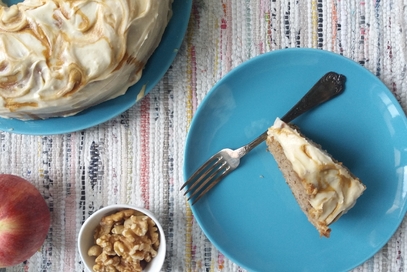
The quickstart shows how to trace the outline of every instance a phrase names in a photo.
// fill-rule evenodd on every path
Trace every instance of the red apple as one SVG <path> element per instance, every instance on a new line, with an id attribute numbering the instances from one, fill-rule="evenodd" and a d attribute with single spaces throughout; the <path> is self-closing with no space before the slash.
<path id="1" fill-rule="evenodd" d="M 31 183 L 24 179 L 14 175 L 0 174 L 0 268 L 12 266 L 20 263 L 26 260 L 39 250 L 44 242 L 50 226 L 50 211 L 44 199 L 38 190 Z"/>

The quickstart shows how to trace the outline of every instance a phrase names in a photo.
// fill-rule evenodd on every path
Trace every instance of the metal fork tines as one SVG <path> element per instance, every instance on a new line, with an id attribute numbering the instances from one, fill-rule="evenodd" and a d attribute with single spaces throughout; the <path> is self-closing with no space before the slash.
<path id="1" fill-rule="evenodd" d="M 181 190 L 188 185 L 191 184 L 185 192 L 184 195 L 190 192 L 191 193 L 187 200 L 189 200 L 196 195 L 193 205 L 195 203 L 221 180 L 228 174 L 238 167 L 240 162 L 240 158 L 249 152 L 249 147 L 251 151 L 251 145 L 249 144 L 236 150 L 224 149 L 220 151 L 214 155 L 196 171 L 183 185 L 180 190 Z"/>
<path id="2" fill-rule="evenodd" d="M 194 190 L 189 197 L 188 200 L 195 196 L 198 192 L 202 191 L 195 201 L 197 201 L 199 197 L 207 192 L 229 173 L 236 168 L 231 166 L 225 158 L 227 150 L 224 149 L 214 155 L 194 173 L 194 175 L 183 185 L 181 189 L 182 189 L 189 184 L 194 180 L 195 180 L 185 193 L 186 194 L 193 190 Z M 209 181 L 213 181 L 209 184 L 208 186 Z"/>
<path id="3" fill-rule="evenodd" d="M 227 175 L 238 167 L 241 158 L 262 142 L 266 140 L 267 136 L 267 130 L 250 143 L 235 150 L 229 149 L 223 149 L 214 155 L 197 170 L 194 173 L 183 185 L 180 190 L 188 186 L 188 188 L 184 194 L 190 193 L 188 200 L 195 198 L 192 204 L 194 204 L 203 196 L 217 184 Z M 281 118 L 284 122 L 288 123 L 300 115 L 320 104 L 325 102 L 338 95 L 343 91 L 345 78 L 344 76 L 333 72 L 329 72 L 322 77 L 301 99 L 289 112 Z"/>

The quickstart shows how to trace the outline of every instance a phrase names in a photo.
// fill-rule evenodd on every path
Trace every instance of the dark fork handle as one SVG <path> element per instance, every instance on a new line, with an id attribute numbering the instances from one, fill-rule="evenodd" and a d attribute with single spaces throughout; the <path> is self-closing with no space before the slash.
<path id="1" fill-rule="evenodd" d="M 346 78 L 345 76 L 334 72 L 328 72 L 305 94 L 303 98 L 288 111 L 288 112 L 280 119 L 286 123 L 290 122 L 305 112 L 329 100 L 343 92 Z M 257 138 L 247 145 L 245 149 L 245 153 L 250 152 L 251 150 L 262 142 L 266 140 L 267 136 L 267 130 Z"/>
<path id="2" fill-rule="evenodd" d="M 344 75 L 341 75 L 334 72 L 328 72 L 306 93 L 304 97 L 285 114 L 285 115 L 280 119 L 286 123 L 290 122 L 300 115 L 316 106 L 325 102 L 331 99 L 341 93 L 344 89 L 344 85 L 346 78 Z"/>

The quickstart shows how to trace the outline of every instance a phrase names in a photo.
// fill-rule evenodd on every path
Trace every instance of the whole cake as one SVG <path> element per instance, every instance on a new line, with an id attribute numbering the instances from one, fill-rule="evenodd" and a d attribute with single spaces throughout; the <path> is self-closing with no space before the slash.
<path id="1" fill-rule="evenodd" d="M 269 150 L 274 157 L 300 207 L 306 215 L 308 219 L 317 229 L 321 236 L 329 237 L 331 229 L 328 226 L 339 218 L 355 205 L 356 201 L 366 188 L 348 169 L 331 157 L 327 152 L 323 150 L 316 144 L 302 135 L 297 129 L 277 118 L 272 126 L 268 130 L 268 136 L 266 142 Z"/>
<path id="2" fill-rule="evenodd" d="M 0 12 L 0 116 L 4 118 L 31 119 L 40 119 L 73 115 L 89 107 L 124 94 L 128 88 L 140 79 L 145 64 L 158 45 L 171 16 L 172 0 L 47 0 L 24 0 L 26 1 L 7 7 L 1 1 Z"/>

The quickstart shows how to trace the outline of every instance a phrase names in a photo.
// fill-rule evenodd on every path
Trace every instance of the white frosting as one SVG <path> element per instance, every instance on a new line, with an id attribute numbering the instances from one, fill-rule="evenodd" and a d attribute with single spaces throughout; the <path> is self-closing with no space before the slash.
<path id="1" fill-rule="evenodd" d="M 346 168 L 339 163 L 334 162 L 329 155 L 303 137 L 294 129 L 277 118 L 274 124 L 268 131 L 268 135 L 274 138 L 281 146 L 287 159 L 291 162 L 293 169 L 301 180 L 307 193 L 310 197 L 310 203 L 313 209 L 310 213 L 315 219 L 327 225 L 331 223 L 340 215 L 348 210 L 355 204 L 356 200 L 366 188 L 358 179 L 353 177 Z"/>
<path id="2" fill-rule="evenodd" d="M 73 1 L 53 0 L 26 0 L 10 7 L 0 6 L 0 116 L 6 118 L 33 119 L 72 115 L 82 110 L 125 93 L 128 88 L 140 79 L 143 67 L 159 43 L 171 15 L 172 0 L 77 0 Z"/>

